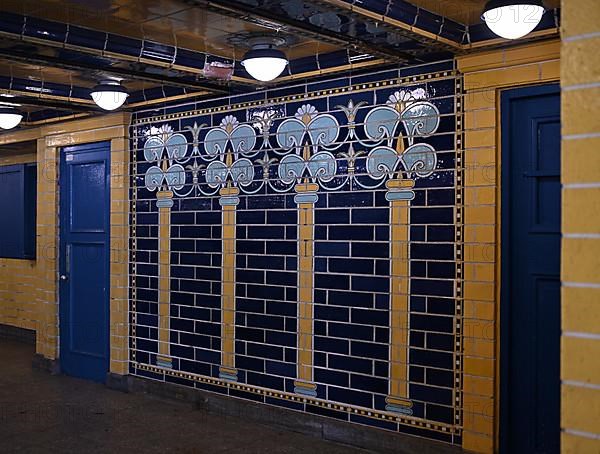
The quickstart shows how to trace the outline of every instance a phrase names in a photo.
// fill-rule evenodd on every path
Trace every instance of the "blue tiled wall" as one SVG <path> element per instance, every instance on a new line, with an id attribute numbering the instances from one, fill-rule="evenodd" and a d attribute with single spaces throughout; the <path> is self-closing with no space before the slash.
<path id="1" fill-rule="evenodd" d="M 461 409 L 460 300 L 460 239 L 458 222 L 460 185 L 460 160 L 461 80 L 449 62 L 431 66 L 344 79 L 282 90 L 260 93 L 177 107 L 172 111 L 137 113 L 132 128 L 131 373 L 152 379 L 170 382 L 378 427 L 460 444 Z M 412 415 L 397 414 L 386 409 L 390 372 L 390 318 L 391 290 L 390 203 L 385 183 L 401 169 L 402 178 L 415 180 L 414 197 L 410 202 L 410 233 L 408 255 L 410 274 L 408 372 L 408 396 L 412 403 Z M 294 183 L 305 181 L 319 184 L 314 210 L 313 375 L 317 396 L 298 395 L 294 389 L 297 367 L 299 291 L 298 287 L 300 234 Z M 235 363 L 237 382 L 220 377 L 222 338 L 222 294 L 223 200 L 218 189 L 227 185 L 239 188 L 235 229 Z M 399 96 L 404 98 L 398 113 L 421 101 L 425 123 L 408 133 L 409 125 L 400 121 L 390 137 L 382 137 L 382 144 L 398 155 L 419 144 L 428 144 L 435 155 L 433 160 L 419 156 L 415 165 L 402 161 L 403 168 L 375 170 L 375 139 L 366 132 L 369 111 L 378 108 L 388 116 Z M 277 138 L 285 120 L 302 117 L 303 111 L 313 119 L 328 115 L 335 120 L 322 120 L 324 132 L 338 131 L 336 139 L 330 142 L 305 133 L 297 155 L 327 151 L 333 159 L 321 174 L 311 174 L 308 163 L 301 164 L 302 174 L 286 180 L 284 158 L 296 151 L 286 149 Z M 159 328 L 159 213 L 156 190 L 173 190 L 170 212 L 170 276 L 169 329 L 171 368 L 157 363 Z M 240 125 L 246 125 L 241 146 L 232 136 L 219 143 L 220 154 L 209 155 L 215 142 L 207 134 L 227 134 Z M 248 181 L 233 173 L 231 163 L 245 158 Z M 226 181 L 213 180 L 215 161 L 223 162 Z M 261 128 L 253 114 L 267 111 L 272 120 Z M 427 133 L 427 119 L 434 111 L 436 127 Z M 358 106 L 352 120 L 341 107 Z M 159 143 L 155 156 L 149 143 Z M 159 175 L 153 183 L 147 175 Z"/>

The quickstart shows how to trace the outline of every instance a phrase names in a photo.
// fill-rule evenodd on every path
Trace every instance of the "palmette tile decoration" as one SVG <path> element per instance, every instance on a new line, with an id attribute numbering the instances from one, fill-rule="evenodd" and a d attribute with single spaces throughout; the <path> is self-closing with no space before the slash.
<path id="1" fill-rule="evenodd" d="M 402 79 L 372 76 L 370 82 L 308 92 L 306 87 L 298 94 L 243 102 L 243 95 L 177 109 L 176 113 L 153 117 L 140 114 L 132 126 L 131 370 L 133 374 L 363 424 L 459 443 L 461 434 L 461 190 L 461 79 L 451 69 Z"/>

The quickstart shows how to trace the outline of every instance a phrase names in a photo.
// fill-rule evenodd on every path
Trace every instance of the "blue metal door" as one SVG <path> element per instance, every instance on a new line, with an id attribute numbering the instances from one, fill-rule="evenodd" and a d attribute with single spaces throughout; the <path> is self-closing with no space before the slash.
<path id="1" fill-rule="evenodd" d="M 561 197 L 560 171 L 560 94 L 558 85 L 547 85 L 505 91 L 502 97 L 502 240 L 501 329 L 501 350 L 500 354 L 501 376 L 501 451 L 509 453 L 558 453 L 560 442 L 560 281 Z"/>
<path id="2" fill-rule="evenodd" d="M 109 355 L 109 276 L 110 142 L 104 142 L 64 148 L 61 152 L 60 183 L 60 354 L 61 368 L 66 374 L 103 382 L 108 371 Z"/>

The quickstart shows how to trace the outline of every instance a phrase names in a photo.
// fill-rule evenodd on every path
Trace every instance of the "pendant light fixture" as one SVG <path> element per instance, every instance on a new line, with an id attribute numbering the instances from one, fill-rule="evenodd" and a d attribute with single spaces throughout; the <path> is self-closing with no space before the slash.
<path id="1" fill-rule="evenodd" d="M 287 43 L 283 38 L 266 36 L 249 39 L 249 43 L 251 48 L 244 56 L 241 63 L 249 74 L 257 80 L 265 82 L 270 81 L 278 77 L 284 70 L 288 62 L 286 55 L 277 48 Z"/>
<path id="2" fill-rule="evenodd" d="M 18 110 L 13 107 L 5 106 L 0 105 L 0 128 L 5 129 L 11 129 L 17 126 L 21 122 L 23 115 Z"/>
<path id="3" fill-rule="evenodd" d="M 491 0 L 487 2 L 482 15 L 482 19 L 490 29 L 493 32 L 500 37 L 508 39 L 518 39 L 530 33 L 540 22 L 545 11 L 542 0 Z"/>
<path id="4" fill-rule="evenodd" d="M 111 80 L 106 80 L 95 86 L 91 91 L 91 96 L 94 102 L 101 108 L 108 111 L 114 110 L 122 106 L 128 96 L 127 90 L 117 81 Z"/>

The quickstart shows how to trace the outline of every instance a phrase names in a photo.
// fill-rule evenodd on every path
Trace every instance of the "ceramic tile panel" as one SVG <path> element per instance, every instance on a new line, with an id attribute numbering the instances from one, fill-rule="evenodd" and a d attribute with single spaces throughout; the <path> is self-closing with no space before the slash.
<path id="1" fill-rule="evenodd" d="M 461 444 L 461 369 L 462 233 L 461 229 L 462 81 L 450 63 L 406 70 L 390 72 L 336 82 L 331 81 L 183 106 L 156 117 L 140 112 L 131 125 L 131 253 L 130 268 L 131 374 L 175 383 L 349 421 Z"/>

